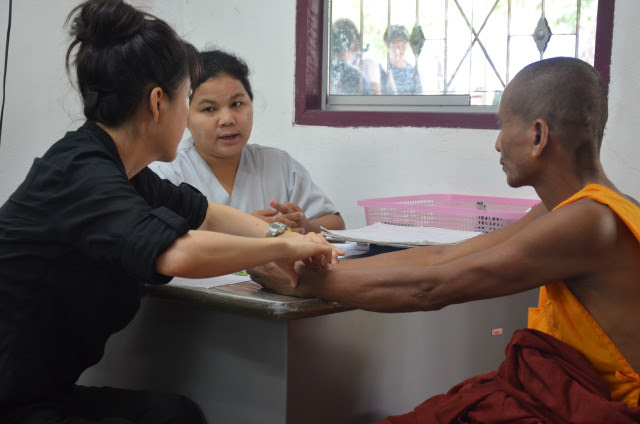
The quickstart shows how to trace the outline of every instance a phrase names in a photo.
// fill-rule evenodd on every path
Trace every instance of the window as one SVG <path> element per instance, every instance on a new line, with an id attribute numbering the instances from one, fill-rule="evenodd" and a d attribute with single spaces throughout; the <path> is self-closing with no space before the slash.
<path id="1" fill-rule="evenodd" d="M 525 65 L 541 58 L 557 56 L 576 56 L 594 64 L 608 84 L 614 1 L 595 0 L 363 0 L 298 0 L 296 78 L 296 123 L 310 125 L 345 126 L 399 126 L 497 128 L 495 117 L 496 106 L 505 84 Z M 394 52 L 404 52 L 405 73 L 393 69 Z"/>

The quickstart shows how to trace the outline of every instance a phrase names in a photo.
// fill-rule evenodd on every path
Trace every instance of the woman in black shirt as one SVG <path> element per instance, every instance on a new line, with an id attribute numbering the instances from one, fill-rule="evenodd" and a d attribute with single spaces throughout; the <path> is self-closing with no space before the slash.
<path id="1" fill-rule="evenodd" d="M 176 186 L 158 177 L 145 166 L 155 160 L 172 161 L 186 124 L 191 81 L 198 79 L 199 63 L 198 53 L 164 22 L 119 0 L 89 0 L 76 7 L 69 15 L 72 42 L 67 52 L 67 69 L 74 66 L 87 120 L 77 131 L 70 131 L 34 163 L 26 178 L 0 210 L 0 423 L 50 422 L 107 422 L 189 423 L 203 422 L 197 407 L 183 397 L 107 388 L 87 388 L 74 385 L 82 371 L 100 360 L 108 337 L 126 326 L 138 311 L 143 284 L 165 284 L 174 276 L 203 277 L 219 275 L 275 261 L 296 281 L 293 265 L 297 259 L 322 267 L 335 260 L 336 251 L 318 235 L 303 236 L 277 228 L 270 231 L 280 237 L 267 237 L 267 223 L 226 206 L 211 204 L 195 189 L 185 184 Z"/>

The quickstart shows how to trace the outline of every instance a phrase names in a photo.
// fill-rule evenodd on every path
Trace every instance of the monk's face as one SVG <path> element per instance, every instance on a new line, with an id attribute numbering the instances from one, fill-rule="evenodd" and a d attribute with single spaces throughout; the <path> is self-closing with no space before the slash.
<path id="1" fill-rule="evenodd" d="M 506 175 L 508 184 L 513 187 L 518 187 L 529 184 L 528 178 L 530 157 L 529 150 L 530 133 L 525 122 L 514 114 L 509 104 L 512 104 L 510 84 L 503 93 L 498 112 L 498 117 L 500 124 L 500 131 L 495 144 L 495 148 L 500 154 L 500 163 Z"/>

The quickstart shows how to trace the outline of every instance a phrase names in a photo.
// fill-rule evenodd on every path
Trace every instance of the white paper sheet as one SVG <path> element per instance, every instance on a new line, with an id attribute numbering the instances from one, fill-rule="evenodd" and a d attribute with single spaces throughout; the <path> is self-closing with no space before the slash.
<path id="1" fill-rule="evenodd" d="M 345 255 L 340 258 L 361 255 L 367 253 L 369 250 L 369 243 L 359 243 L 348 241 L 345 242 L 333 243 L 334 246 L 344 251 Z"/>
<path id="2" fill-rule="evenodd" d="M 376 223 L 369 226 L 357 229 L 343 230 L 327 230 L 323 228 L 322 234 L 331 239 L 371 243 L 381 245 L 407 247 L 425 245 L 458 243 L 476 236 L 482 234 L 481 232 L 456 230 L 447 229 L 435 227 L 416 227 L 400 226 L 381 223 Z"/>
<path id="3" fill-rule="evenodd" d="M 206 288 L 210 288 L 243 282 L 250 281 L 250 277 L 245 275 L 231 274 L 216 277 L 197 279 L 192 279 L 176 277 L 168 284 L 171 285 L 187 287 Z"/>

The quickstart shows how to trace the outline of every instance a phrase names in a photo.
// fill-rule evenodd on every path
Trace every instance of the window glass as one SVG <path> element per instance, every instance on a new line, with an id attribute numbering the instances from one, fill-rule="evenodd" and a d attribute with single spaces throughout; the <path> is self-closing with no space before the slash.
<path id="1" fill-rule="evenodd" d="M 470 109 L 482 105 L 477 110 L 486 113 L 486 106 L 495 107 L 506 84 L 523 67 L 539 59 L 560 56 L 574 56 L 594 64 L 595 41 L 598 0 L 328 0 L 327 9 L 326 67 L 323 91 L 327 110 L 334 105 L 354 105 L 358 108 L 385 105 L 452 105 Z M 391 100 L 388 96 L 397 96 L 399 100 Z"/>

